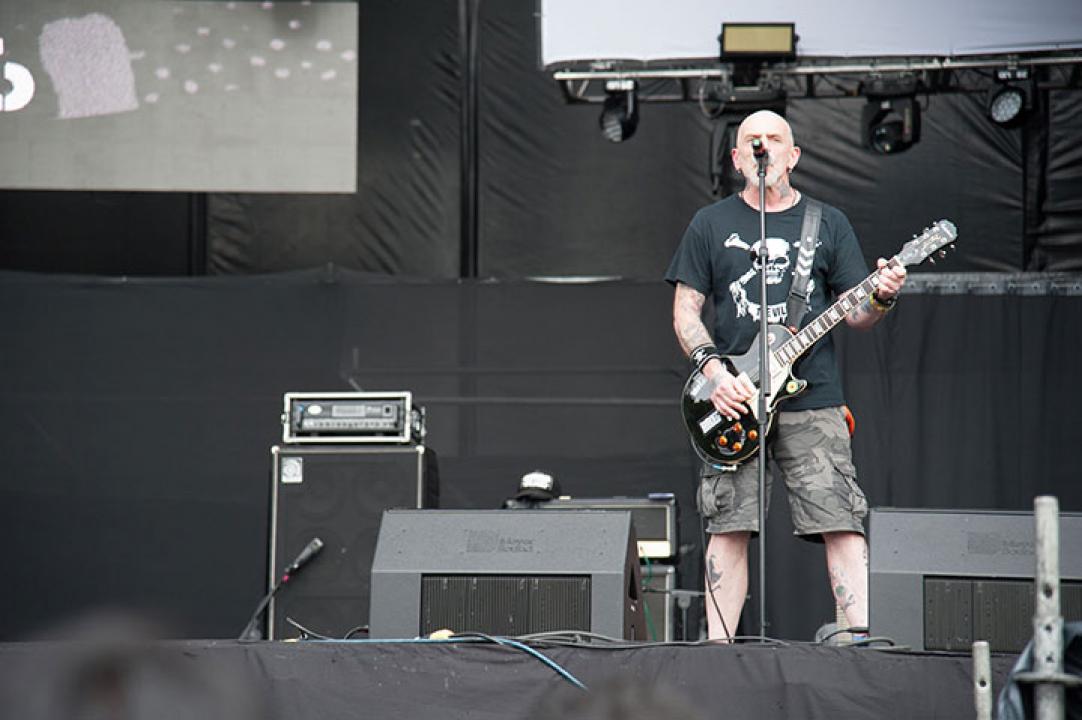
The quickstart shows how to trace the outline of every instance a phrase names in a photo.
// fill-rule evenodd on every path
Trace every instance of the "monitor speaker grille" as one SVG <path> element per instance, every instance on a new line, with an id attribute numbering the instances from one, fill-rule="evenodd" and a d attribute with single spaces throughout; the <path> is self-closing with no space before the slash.
<path id="1" fill-rule="evenodd" d="M 426 635 L 437 630 L 449 629 L 455 632 L 481 632 L 494 635 L 515 636 L 532 633 L 565 630 L 589 631 L 591 626 L 591 580 L 589 576 L 428 575 L 423 575 L 421 591 L 421 632 Z"/>

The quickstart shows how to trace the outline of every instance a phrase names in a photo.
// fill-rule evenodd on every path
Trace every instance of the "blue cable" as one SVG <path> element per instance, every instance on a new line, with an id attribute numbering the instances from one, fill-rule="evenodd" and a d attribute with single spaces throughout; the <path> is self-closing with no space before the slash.
<path id="1" fill-rule="evenodd" d="M 381 643 L 394 644 L 446 644 L 460 642 L 489 642 L 523 651 L 539 660 L 566 680 L 584 691 L 588 691 L 587 687 L 569 672 L 553 660 L 542 653 L 524 643 L 506 638 L 476 633 L 452 636 L 451 638 L 420 638 L 380 639 L 314 640 L 309 642 L 377 644 Z"/>

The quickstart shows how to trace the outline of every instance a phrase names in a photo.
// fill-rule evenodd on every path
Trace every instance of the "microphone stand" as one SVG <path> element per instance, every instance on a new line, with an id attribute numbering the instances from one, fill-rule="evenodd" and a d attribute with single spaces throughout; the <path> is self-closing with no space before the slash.
<path id="1" fill-rule="evenodd" d="M 269 592 L 265 595 L 257 606 L 244 629 L 237 639 L 241 640 L 257 641 L 264 639 L 262 630 L 259 626 L 264 613 L 269 603 L 283 585 L 289 580 L 289 576 L 287 575 L 280 580 L 276 582 Z"/>
<path id="2" fill-rule="evenodd" d="M 759 634 L 760 642 L 766 642 L 766 541 L 765 537 L 766 507 L 766 466 L 767 462 L 766 439 L 768 399 L 772 391 L 769 363 L 770 346 L 768 324 L 767 265 L 770 259 L 766 239 L 765 180 L 769 154 L 764 150 L 756 152 L 759 199 L 760 239 L 758 247 L 760 299 L 760 329 L 758 338 L 759 354 L 759 374 L 758 428 L 759 441 L 758 494 L 759 527 L 758 540 L 759 559 L 758 596 Z"/>
<path id="3" fill-rule="evenodd" d="M 285 570 L 273 586 L 261 600 L 238 638 L 240 640 L 248 640 L 257 641 L 263 639 L 263 633 L 260 627 L 260 621 L 271 600 L 283 586 L 287 585 L 322 549 L 325 544 L 317 537 L 311 540 L 308 544 Z"/>

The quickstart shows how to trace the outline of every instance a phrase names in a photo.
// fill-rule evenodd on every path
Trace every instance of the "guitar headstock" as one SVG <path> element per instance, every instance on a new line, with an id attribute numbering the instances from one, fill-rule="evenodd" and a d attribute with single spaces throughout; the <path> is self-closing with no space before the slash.
<path id="1" fill-rule="evenodd" d="M 937 222 L 910 241 L 906 243 L 896 257 L 902 265 L 909 265 L 918 264 L 922 262 L 934 253 L 953 243 L 957 237 L 957 231 L 954 223 L 944 219 Z"/>

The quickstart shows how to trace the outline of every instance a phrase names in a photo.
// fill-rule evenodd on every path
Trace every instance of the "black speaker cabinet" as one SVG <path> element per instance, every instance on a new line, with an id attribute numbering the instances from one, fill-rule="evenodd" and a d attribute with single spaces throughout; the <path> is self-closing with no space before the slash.
<path id="1" fill-rule="evenodd" d="M 269 568 L 272 585 L 284 569 L 315 536 L 324 541 L 324 549 L 289 583 L 280 590 L 268 609 L 267 637 L 274 639 L 299 637 L 300 632 L 285 620 L 289 618 L 318 634 L 340 638 L 352 629 L 368 624 L 371 568 L 382 512 L 391 508 L 421 508 L 438 506 L 438 477 L 434 452 L 423 446 L 277 446 L 272 448 L 272 503 Z"/>
<path id="2" fill-rule="evenodd" d="M 624 639 L 646 640 L 639 566 L 630 511 L 569 510 L 557 513 L 539 510 L 445 511 L 390 511 L 384 514 L 372 569 L 371 638 L 413 637 L 444 628 L 508 636 L 550 631 L 581 630 Z"/>
<path id="3" fill-rule="evenodd" d="M 622 497 L 582 498 L 562 497 L 537 504 L 537 509 L 556 510 L 575 509 L 626 510 L 632 513 L 638 545 L 639 558 L 666 560 L 675 556 L 678 544 L 677 533 L 677 512 L 675 496 L 670 493 L 658 493 L 647 497 Z"/>
<path id="4" fill-rule="evenodd" d="M 1035 521 L 1032 512 L 920 510 L 879 508 L 871 512 L 869 526 L 870 553 L 869 620 L 871 635 L 891 637 L 895 642 L 920 650 L 953 650 L 969 652 L 974 641 L 986 640 L 993 651 L 1019 652 L 1033 635 L 1032 618 L 1035 601 Z M 1061 512 L 1059 520 L 1060 539 L 1061 612 L 1065 620 L 1082 620 L 1082 555 L 1076 551 L 1082 546 L 1082 514 Z"/>

